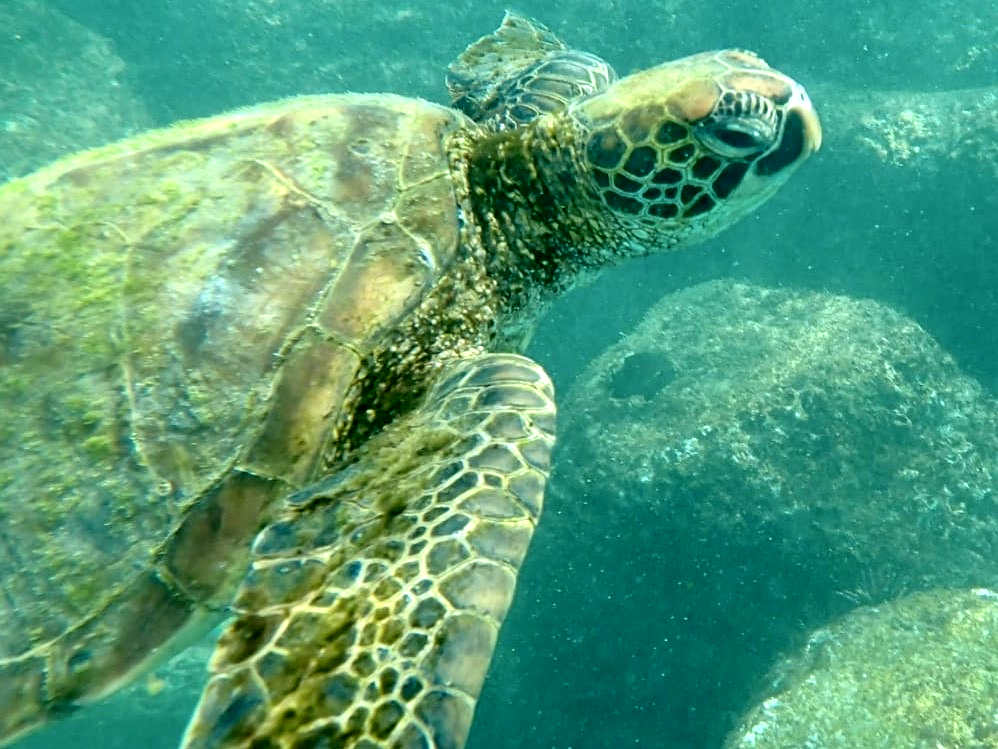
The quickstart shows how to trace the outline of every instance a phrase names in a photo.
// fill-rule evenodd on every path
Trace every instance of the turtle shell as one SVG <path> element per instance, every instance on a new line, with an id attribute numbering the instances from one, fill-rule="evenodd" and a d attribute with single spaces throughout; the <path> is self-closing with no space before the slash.
<path id="1" fill-rule="evenodd" d="M 248 544 L 275 499 L 311 482 L 343 416 L 344 398 L 365 356 L 437 282 L 455 256 L 459 240 L 458 214 L 446 140 L 470 121 L 454 111 L 402 97 L 349 95 L 298 98 L 161 130 L 71 158 L 0 188 L 0 404 L 0 622 L 0 702 L 29 711 L 44 700 L 92 696 L 115 687 L 213 604 L 223 605 L 244 570 Z M 28 715 L 0 716 L 0 736 L 28 723 Z"/>

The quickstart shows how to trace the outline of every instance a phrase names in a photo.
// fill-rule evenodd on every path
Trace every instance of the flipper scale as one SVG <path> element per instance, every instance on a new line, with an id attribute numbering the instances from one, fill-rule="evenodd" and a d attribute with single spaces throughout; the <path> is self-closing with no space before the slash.
<path id="1" fill-rule="evenodd" d="M 540 509 L 554 438 L 553 386 L 539 365 L 517 354 L 488 354 L 446 367 L 420 409 L 372 439 L 349 469 L 291 497 L 283 514 L 256 537 L 253 562 L 233 605 L 238 615 L 222 636 L 212 663 L 213 674 L 185 738 L 185 749 L 328 746 L 460 748 L 466 739 L 475 705 Z"/>

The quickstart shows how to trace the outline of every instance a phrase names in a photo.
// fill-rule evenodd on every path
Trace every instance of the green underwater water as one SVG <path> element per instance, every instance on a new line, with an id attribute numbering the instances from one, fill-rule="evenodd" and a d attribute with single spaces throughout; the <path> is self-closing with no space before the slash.
<path id="1" fill-rule="evenodd" d="M 707 48 L 750 48 L 807 86 L 825 125 L 823 149 L 769 202 L 740 224 L 697 248 L 632 261 L 558 301 L 546 315 L 527 352 L 546 366 L 562 396 L 580 392 L 580 378 L 603 351 L 624 339 L 662 297 L 716 279 L 875 301 L 919 325 L 940 347 L 927 361 L 954 360 L 939 371 L 975 383 L 974 408 L 998 414 L 998 86 L 998 41 L 992 0 L 891 2 L 572 0 L 556 5 L 522 1 L 515 9 L 541 19 L 571 46 L 598 52 L 624 73 Z M 807 517 L 807 527 L 760 522 L 735 541 L 727 524 L 690 523 L 655 481 L 631 485 L 626 498 L 608 490 L 612 466 L 592 480 L 573 460 L 580 436 L 593 422 L 563 411 L 563 421 L 579 431 L 564 437 L 554 483 L 480 700 L 468 747 L 475 749 L 592 749 L 626 747 L 714 749 L 760 696 L 760 681 L 781 656 L 806 646 L 810 632 L 862 605 L 927 586 L 901 566 L 880 567 L 868 541 L 847 570 L 818 533 L 810 558 L 783 540 L 834 520 Z M 113 136 L 282 96 L 323 91 L 387 91 L 445 102 L 444 69 L 466 44 L 499 24 L 505 2 L 372 3 L 365 0 L 147 0 L 0 0 L 0 14 L 67 19 L 76 29 L 64 36 L 30 23 L 0 42 L 0 72 L 30 45 L 36 61 L 50 51 L 58 66 L 18 65 L 0 84 L 0 137 L 73 127 L 92 141 L 40 139 L 38 153 L 95 145 L 110 129 L 85 128 L 77 120 L 130 112 Z M 142 684 L 16 743 L 16 749 L 175 746 L 199 691 L 198 676 L 210 647 L 205 643 Z M 84 68 L 126 97 L 93 108 L 86 87 L 69 83 Z M 891 466 L 892 425 L 871 420 L 864 437 L 889 449 L 876 465 L 898 474 L 908 464 Z M 998 587 L 994 567 L 969 560 L 955 586 Z M 833 431 L 809 466 L 840 467 Z M 983 432 L 956 425 L 985 460 L 997 461 Z M 953 470 L 946 451 L 931 448 L 923 472 Z M 652 363 L 620 387 L 634 393 L 662 367 Z M 82 56 L 63 49 L 88 34 L 102 41 Z M 862 491 L 880 491 L 863 473 L 873 461 L 853 463 Z M 837 419 L 814 416 L 808 432 L 829 431 Z M 997 746 L 992 733 L 954 746 Z M 782 464 L 791 478 L 798 465 L 789 450 Z M 931 379 L 925 363 L 906 383 Z M 998 469 L 982 500 L 994 503 Z M 927 390 L 912 389 L 916 412 Z M 851 507 L 864 499 L 842 490 Z M 710 504 L 709 494 L 685 499 Z M 746 484 L 744 502 L 757 501 Z"/>

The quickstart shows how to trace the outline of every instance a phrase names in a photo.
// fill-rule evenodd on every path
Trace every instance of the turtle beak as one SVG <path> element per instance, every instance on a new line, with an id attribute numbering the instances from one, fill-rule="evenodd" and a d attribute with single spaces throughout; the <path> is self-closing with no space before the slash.
<path id="1" fill-rule="evenodd" d="M 797 85 L 792 98 L 788 105 L 788 110 L 793 111 L 799 116 L 802 124 L 805 149 L 805 156 L 812 154 L 820 149 L 822 141 L 822 131 L 819 118 L 804 88 Z"/>

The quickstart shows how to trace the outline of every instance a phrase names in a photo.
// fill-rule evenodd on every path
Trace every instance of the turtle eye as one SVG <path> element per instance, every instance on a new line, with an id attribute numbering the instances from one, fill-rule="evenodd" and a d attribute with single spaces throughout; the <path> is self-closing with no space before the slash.
<path id="1" fill-rule="evenodd" d="M 759 145 L 758 140 L 754 135 L 736 129 L 726 128 L 722 128 L 714 132 L 715 137 L 724 143 L 736 149 L 756 149 Z"/>
<path id="2" fill-rule="evenodd" d="M 770 121 L 750 117 L 742 118 L 709 118 L 698 125 L 696 129 L 701 141 L 719 155 L 730 158 L 744 158 L 753 156 L 771 147 L 775 140 L 775 130 Z"/>
<path id="3" fill-rule="evenodd" d="M 698 135 L 706 145 L 720 155 L 729 158 L 750 158 L 774 146 L 776 142 L 779 120 L 779 115 L 773 102 L 755 91 L 743 90 L 736 91 L 728 90 L 723 93 L 712 113 L 695 124 Z"/>

